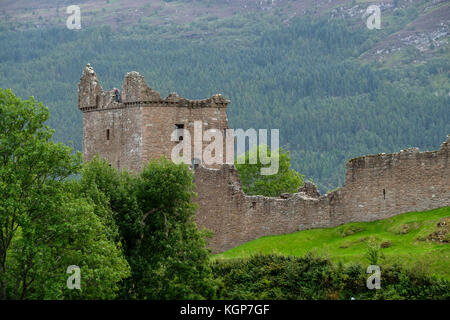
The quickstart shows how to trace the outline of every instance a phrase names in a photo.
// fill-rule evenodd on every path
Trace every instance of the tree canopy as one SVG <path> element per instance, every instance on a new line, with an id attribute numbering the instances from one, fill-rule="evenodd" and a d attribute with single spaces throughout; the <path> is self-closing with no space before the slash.
<path id="1" fill-rule="evenodd" d="M 212 278 L 205 238 L 211 234 L 205 231 L 199 231 L 193 219 L 197 207 L 192 201 L 194 197 L 192 175 L 185 164 L 176 164 L 165 158 L 149 162 L 140 174 L 135 176 L 125 171 L 120 173 L 106 162 L 97 157 L 85 165 L 80 183 L 82 192 L 87 195 L 92 194 L 90 190 L 97 190 L 106 197 L 100 197 L 94 192 L 94 197 L 90 196 L 99 207 L 103 209 L 104 199 L 110 204 L 106 216 L 111 211 L 115 223 L 118 227 L 119 236 L 123 244 L 124 253 L 131 267 L 131 277 L 123 281 L 120 297 L 126 299 L 205 299 L 215 297 L 217 282 Z"/>
<path id="2" fill-rule="evenodd" d="M 95 214 L 93 205 L 86 198 L 80 197 L 72 191 L 72 184 L 66 181 L 81 169 L 81 154 L 73 153 L 71 148 L 51 141 L 53 131 L 44 124 L 49 115 L 47 108 L 33 98 L 23 101 L 8 90 L 0 89 L 0 283 L 0 298 L 21 299 L 114 298 L 118 289 L 118 282 L 129 274 L 129 266 L 121 251 L 105 232 L 105 225 L 100 217 Z M 81 271 L 81 290 L 69 290 L 66 285 L 67 269 L 71 265 L 77 265 Z"/>
<path id="3" fill-rule="evenodd" d="M 298 188 L 302 186 L 304 176 L 290 168 L 290 160 L 289 151 L 280 148 L 274 152 L 267 145 L 255 146 L 244 154 L 239 156 L 235 163 L 242 185 L 243 191 L 250 195 L 278 196 L 284 193 L 294 193 L 298 192 Z M 273 157 L 272 161 L 278 162 L 278 169 L 275 174 L 267 175 L 261 174 L 261 168 L 268 167 L 271 165 L 264 165 L 261 160 L 260 155 L 261 148 L 265 148 L 267 153 L 268 158 Z M 249 160 L 252 158 L 256 159 L 256 163 L 252 164 Z"/>
<path id="4" fill-rule="evenodd" d="M 9 90 L 0 90 L 0 299 L 110 299 L 119 297 L 125 299 L 203 299 L 216 297 L 217 283 L 213 278 L 209 263 L 209 252 L 205 247 L 209 232 L 198 230 L 193 218 L 196 208 L 192 201 L 194 197 L 192 175 L 187 166 L 183 164 L 177 165 L 164 158 L 149 163 L 139 175 L 133 175 L 126 171 L 122 172 L 110 167 L 107 162 L 97 157 L 82 166 L 80 153 L 62 144 L 51 141 L 53 131 L 44 124 L 49 115 L 47 108 L 33 98 L 24 101 L 17 97 Z M 78 266 L 81 274 L 81 290 L 72 290 L 67 287 L 68 266 Z"/>

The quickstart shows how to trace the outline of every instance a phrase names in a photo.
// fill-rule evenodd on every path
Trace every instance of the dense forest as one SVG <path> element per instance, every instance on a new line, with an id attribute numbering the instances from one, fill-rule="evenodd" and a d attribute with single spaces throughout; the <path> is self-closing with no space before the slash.
<path id="1" fill-rule="evenodd" d="M 375 45 L 380 39 L 408 22 L 416 13 L 407 9 L 390 27 L 380 30 L 369 30 L 363 26 L 355 27 L 354 21 L 324 17 L 306 17 L 294 19 L 287 25 L 262 22 L 250 31 L 235 19 L 224 23 L 249 36 L 243 41 L 222 41 L 212 38 L 195 41 L 187 39 L 161 37 L 159 29 L 143 24 L 114 30 L 107 26 L 91 27 L 75 31 L 62 28 L 47 28 L 17 32 L 3 24 L 0 34 L 0 40 L 8 49 L 0 51 L 0 87 L 12 88 L 13 92 L 24 99 L 32 95 L 49 107 L 51 114 L 49 125 L 55 129 L 55 139 L 67 143 L 72 142 L 75 149 L 81 150 L 81 113 L 77 108 L 77 85 L 84 65 L 91 62 L 105 90 L 121 86 L 125 73 L 134 70 L 144 75 L 148 85 L 165 95 L 174 91 L 185 97 L 195 99 L 208 97 L 215 93 L 221 93 L 231 100 L 228 112 L 230 126 L 234 128 L 279 128 L 282 148 L 290 151 L 292 167 L 317 183 L 323 192 L 344 184 L 345 162 L 351 158 L 369 153 L 396 152 L 404 148 L 416 146 L 422 149 L 437 149 L 450 131 L 448 83 L 449 69 L 448 48 L 442 47 L 439 54 L 423 63 L 408 64 L 398 68 L 362 58 L 364 53 Z M 421 55 L 413 48 L 406 50 L 402 58 L 412 61 Z M 210 27 L 222 23 L 216 21 L 205 24 Z"/>

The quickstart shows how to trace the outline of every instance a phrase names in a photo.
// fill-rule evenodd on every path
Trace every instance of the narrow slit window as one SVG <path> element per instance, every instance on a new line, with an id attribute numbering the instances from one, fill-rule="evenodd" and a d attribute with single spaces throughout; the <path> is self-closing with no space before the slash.
<path id="1" fill-rule="evenodd" d="M 182 141 L 183 139 L 184 124 L 175 124 L 176 135 L 177 139 L 176 141 Z"/>
<path id="2" fill-rule="evenodd" d="M 106 139 L 109 140 L 110 140 L 110 131 L 108 128 L 106 131 Z"/>
<path id="3" fill-rule="evenodd" d="M 383 190 L 383 198 L 385 201 L 386 197 L 386 192 L 384 188 Z"/>

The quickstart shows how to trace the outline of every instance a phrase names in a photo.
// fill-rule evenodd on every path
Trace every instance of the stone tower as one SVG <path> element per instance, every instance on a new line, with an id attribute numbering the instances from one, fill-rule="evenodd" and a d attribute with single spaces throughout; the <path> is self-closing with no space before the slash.
<path id="1" fill-rule="evenodd" d="M 121 91 L 121 102 L 116 102 L 113 90 L 109 91 L 104 91 L 92 67 L 88 64 L 83 71 L 78 90 L 79 95 L 78 102 L 79 109 L 83 112 L 83 152 L 85 161 L 89 161 L 96 154 L 109 161 L 110 165 L 120 169 L 126 168 L 133 172 L 138 172 L 150 160 L 165 156 L 170 159 L 172 150 L 183 138 L 182 134 L 175 142 L 171 136 L 175 129 L 187 129 L 194 138 L 194 123 L 201 123 L 203 132 L 210 129 L 223 131 L 229 127 L 226 112 L 229 101 L 219 94 L 214 95 L 210 98 L 202 100 L 191 100 L 183 98 L 174 93 L 163 99 L 159 92 L 153 90 L 144 82 L 144 77 L 134 71 L 126 74 Z M 208 143 L 202 142 L 204 148 Z M 195 163 L 194 156 L 190 158 Z"/>

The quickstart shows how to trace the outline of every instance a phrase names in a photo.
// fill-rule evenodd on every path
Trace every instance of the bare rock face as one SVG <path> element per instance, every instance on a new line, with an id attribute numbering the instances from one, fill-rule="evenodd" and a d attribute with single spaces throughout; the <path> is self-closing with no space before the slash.
<path id="1" fill-rule="evenodd" d="M 314 183 L 313 183 L 309 181 L 305 181 L 303 187 L 299 188 L 299 192 L 303 193 L 312 198 L 318 198 L 321 196 Z"/>

